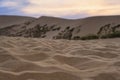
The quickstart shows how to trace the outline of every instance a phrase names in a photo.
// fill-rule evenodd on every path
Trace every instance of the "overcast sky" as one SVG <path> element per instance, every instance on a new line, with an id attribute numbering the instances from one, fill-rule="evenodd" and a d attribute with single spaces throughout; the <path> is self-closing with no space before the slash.
<path id="1" fill-rule="evenodd" d="M 81 18 L 91 16 L 108 15 L 120 15 L 120 0 L 0 0 L 0 15 L 16 15 L 29 16 L 33 16 L 37 17 L 42 16 L 52 16 L 57 17 L 70 18 L 74 19 L 77 18 Z"/>

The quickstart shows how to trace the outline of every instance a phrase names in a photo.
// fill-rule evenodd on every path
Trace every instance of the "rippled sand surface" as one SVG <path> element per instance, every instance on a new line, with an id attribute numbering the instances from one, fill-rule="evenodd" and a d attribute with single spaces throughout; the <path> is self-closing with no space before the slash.
<path id="1" fill-rule="evenodd" d="M 27 38 L 5 37 L 0 37 L 0 80 L 120 80 L 120 39 L 112 39 L 100 40 L 80 41 L 57 40 L 37 39 Z"/>

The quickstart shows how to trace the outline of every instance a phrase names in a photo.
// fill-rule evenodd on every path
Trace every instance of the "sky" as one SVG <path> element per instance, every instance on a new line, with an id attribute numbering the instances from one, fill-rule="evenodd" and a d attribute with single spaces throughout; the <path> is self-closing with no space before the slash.
<path id="1" fill-rule="evenodd" d="M 66 18 L 72 19 L 81 18 L 92 16 L 96 16 L 109 15 L 120 15 L 120 0 L 0 0 L 0 15 L 13 15 L 30 16 L 36 17 L 45 16 L 50 16 Z"/>

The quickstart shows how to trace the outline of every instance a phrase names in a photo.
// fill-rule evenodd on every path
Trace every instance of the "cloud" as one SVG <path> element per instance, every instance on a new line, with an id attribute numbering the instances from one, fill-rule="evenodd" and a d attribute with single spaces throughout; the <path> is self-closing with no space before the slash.
<path id="1" fill-rule="evenodd" d="M 28 1 L 22 0 L 0 0 L 0 7 L 15 8 L 19 10 L 24 7 L 26 6 L 27 2 Z"/>
<path id="2" fill-rule="evenodd" d="M 106 0 L 107 3 L 105 4 L 112 5 L 120 5 L 120 0 Z"/>
<path id="3" fill-rule="evenodd" d="M 18 3 L 17 2 L 6 0 L 8 1 L 4 1 L 0 2 L 0 7 L 14 7 L 18 5 Z"/>
<path id="4" fill-rule="evenodd" d="M 22 11 L 28 14 L 43 14 L 48 15 L 61 16 L 69 14 L 73 15 L 74 14 L 79 13 L 85 10 L 94 9 L 100 8 L 100 6 L 102 3 L 102 1 L 100 0 L 88 0 L 87 2 L 84 0 L 66 0 L 62 1 L 58 0 L 44 0 L 46 1 L 41 0 L 37 1 L 39 0 L 27 0 L 29 1 L 29 5 L 23 8 Z M 100 3 L 100 5 L 99 5 L 95 3 Z"/>
<path id="5" fill-rule="evenodd" d="M 27 6 L 22 9 L 21 9 L 24 13 L 29 14 L 39 15 L 43 15 L 58 16 L 58 17 L 68 15 L 73 15 L 78 14 L 76 15 L 83 13 L 91 15 L 95 15 L 100 14 L 100 15 L 109 14 L 107 15 L 112 14 L 118 14 L 119 11 L 120 13 L 120 10 L 118 9 L 120 6 L 120 5 L 114 5 L 119 3 L 120 3 L 120 1 L 116 0 L 117 1 L 116 3 L 115 0 L 63 0 L 65 1 L 57 0 L 43 0 L 45 1 L 41 0 L 28 0 L 29 4 Z"/>
<path id="6" fill-rule="evenodd" d="M 61 15 L 62 18 L 75 19 L 88 17 L 90 16 L 87 12 L 83 11 L 85 12 L 82 12 L 74 14 L 70 14 L 62 16 Z"/>
<path id="7" fill-rule="evenodd" d="M 64 1 L 58 0 L 4 0 L 0 1 L 0 7 L 2 4 L 2 6 L 10 8 L 15 8 L 15 9 L 20 11 L 22 15 L 23 14 L 34 16 L 39 16 L 44 15 L 60 17 L 76 18 L 76 16 L 80 15 L 81 17 L 86 16 L 103 15 L 115 15 L 120 13 L 120 0 L 62 0 Z"/>

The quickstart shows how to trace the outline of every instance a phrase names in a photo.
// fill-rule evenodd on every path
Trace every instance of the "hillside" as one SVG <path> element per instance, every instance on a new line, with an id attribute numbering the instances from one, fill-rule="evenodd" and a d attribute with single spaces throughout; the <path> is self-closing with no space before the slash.
<path id="1" fill-rule="evenodd" d="M 72 20 L 59 18 L 53 17 L 42 16 L 42 17 L 35 19 L 30 20 L 23 23 L 19 24 L 16 23 L 5 27 L 0 29 L 0 35 L 9 36 L 14 36 L 31 37 L 43 38 L 54 39 L 78 39 L 82 37 L 83 37 L 83 40 L 85 36 L 87 36 L 92 35 L 89 37 L 98 38 L 105 37 L 105 36 L 110 34 L 110 38 L 115 32 L 115 36 L 120 36 L 119 34 L 120 28 L 120 16 L 101 16 L 91 17 L 80 19 Z"/>

